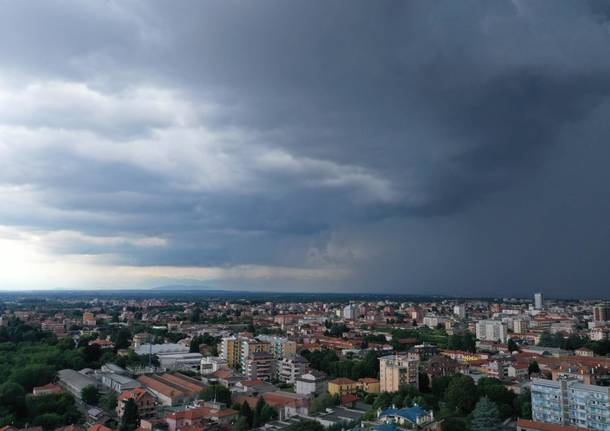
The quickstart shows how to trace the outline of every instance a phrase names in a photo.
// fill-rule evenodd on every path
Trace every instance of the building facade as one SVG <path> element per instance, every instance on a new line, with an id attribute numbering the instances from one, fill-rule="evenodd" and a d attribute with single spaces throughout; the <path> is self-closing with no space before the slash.
<path id="1" fill-rule="evenodd" d="M 500 321 L 492 320 L 482 320 L 476 323 L 476 335 L 477 339 L 484 341 L 490 341 L 497 342 L 506 343 L 507 339 L 507 327 L 506 323 Z"/>
<path id="2" fill-rule="evenodd" d="M 418 387 L 419 380 L 418 375 L 419 361 L 406 355 L 392 355 L 379 358 L 380 364 L 380 388 L 381 392 L 394 392 L 399 390 L 400 386 L 405 385 L 411 385 Z"/>
<path id="3" fill-rule="evenodd" d="M 610 387 L 606 387 L 584 384 L 574 380 L 562 380 L 556 381 L 537 379 L 533 379 L 531 386 L 532 419 L 536 421 L 561 425 L 566 425 L 595 430 L 610 431 Z"/>

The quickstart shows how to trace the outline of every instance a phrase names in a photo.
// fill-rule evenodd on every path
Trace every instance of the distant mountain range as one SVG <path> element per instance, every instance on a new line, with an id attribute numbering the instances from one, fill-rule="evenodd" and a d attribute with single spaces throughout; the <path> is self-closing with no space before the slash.
<path id="1" fill-rule="evenodd" d="M 203 285 L 194 285 L 178 284 L 173 285 L 164 285 L 150 288 L 145 290 L 168 291 L 189 291 L 210 290 L 214 290 L 214 288 L 209 286 Z"/>

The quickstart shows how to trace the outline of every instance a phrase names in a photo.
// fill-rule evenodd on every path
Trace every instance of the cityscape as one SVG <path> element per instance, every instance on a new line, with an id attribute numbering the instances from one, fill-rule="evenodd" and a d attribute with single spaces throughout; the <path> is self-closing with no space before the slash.
<path id="1" fill-rule="evenodd" d="M 610 431 L 610 0 L 0 0 L 0 431 Z"/>
<path id="2" fill-rule="evenodd" d="M 489 429 L 531 431 L 609 430 L 610 424 L 610 303 L 587 300 L 556 300 L 537 292 L 530 298 L 467 299 L 444 297 L 373 297 L 357 300 L 331 295 L 307 299 L 287 294 L 267 301 L 264 293 L 246 298 L 234 293 L 175 292 L 149 294 L 78 292 L 53 293 L 2 293 L 0 305 L 0 418 L 3 431 L 30 430 L 92 431 L 125 430 L 171 431 L 234 430 L 286 431 L 365 430 L 369 431 Z"/>

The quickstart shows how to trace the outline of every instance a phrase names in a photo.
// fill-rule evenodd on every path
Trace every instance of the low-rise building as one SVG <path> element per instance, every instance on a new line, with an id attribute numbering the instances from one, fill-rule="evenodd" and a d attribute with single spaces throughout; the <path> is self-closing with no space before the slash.
<path id="1" fill-rule="evenodd" d="M 102 384 L 112 390 L 112 391 L 120 393 L 124 391 L 133 389 L 137 388 L 141 386 L 139 382 L 125 375 L 112 373 L 101 373 L 101 380 Z"/>
<path id="2" fill-rule="evenodd" d="M 287 383 L 294 384 L 299 376 L 303 375 L 308 370 L 308 362 L 301 355 L 294 355 L 294 356 L 281 359 L 276 361 L 276 371 L 278 380 Z"/>
<path id="3" fill-rule="evenodd" d="M 201 353 L 194 353 L 186 352 L 184 353 L 161 353 L 157 354 L 160 366 L 168 371 L 183 370 L 199 371 L 200 369 L 202 357 Z"/>
<path id="4" fill-rule="evenodd" d="M 358 382 L 350 379 L 341 377 L 328 381 L 328 392 L 332 395 L 341 395 L 349 393 L 356 393 L 360 386 Z"/>
<path id="5" fill-rule="evenodd" d="M 297 378 L 295 390 L 297 394 L 310 395 L 312 394 L 317 395 L 321 394 L 327 391 L 328 383 L 326 375 L 322 372 L 316 370 L 312 370 Z"/>
<path id="6" fill-rule="evenodd" d="M 209 356 L 207 357 L 203 357 L 200 362 L 200 374 L 204 375 L 212 373 L 222 368 L 228 368 L 228 362 L 221 357 L 217 356 Z"/>
<path id="7" fill-rule="evenodd" d="M 84 388 L 88 386 L 92 386 L 99 387 L 99 382 L 94 378 L 71 369 L 66 369 L 58 371 L 59 385 L 61 386 L 73 395 L 76 399 L 81 399 L 81 393 Z"/>
<path id="8" fill-rule="evenodd" d="M 117 402 L 116 413 L 120 419 L 124 413 L 125 404 L 129 399 L 133 399 L 138 407 L 138 413 L 141 418 L 145 418 L 154 415 L 156 402 L 154 396 L 142 388 L 134 388 L 136 389 L 123 391 L 117 398 Z"/>
<path id="9" fill-rule="evenodd" d="M 416 406 L 398 409 L 396 408 L 388 408 L 384 410 L 379 410 L 377 416 L 378 421 L 385 424 L 394 424 L 406 429 L 413 429 L 431 431 L 441 431 L 441 423 L 435 420 L 433 412 L 425 410 L 419 406 L 415 405 Z"/>
<path id="10" fill-rule="evenodd" d="M 380 382 L 378 379 L 367 377 L 363 378 L 358 379 L 359 388 L 363 391 L 367 393 L 379 393 L 380 391 Z"/>

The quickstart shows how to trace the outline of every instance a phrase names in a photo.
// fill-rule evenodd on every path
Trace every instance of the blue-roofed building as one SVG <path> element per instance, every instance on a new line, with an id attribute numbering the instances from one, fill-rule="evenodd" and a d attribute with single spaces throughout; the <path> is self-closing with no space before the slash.
<path id="1" fill-rule="evenodd" d="M 417 405 L 398 409 L 393 407 L 378 411 L 378 420 L 381 424 L 397 426 L 401 428 L 409 429 L 440 430 L 440 422 L 434 419 L 434 415 L 432 411 L 428 411 Z M 392 431 L 390 430 L 378 430 L 381 431 Z"/>
<path id="2" fill-rule="evenodd" d="M 351 429 L 350 431 L 400 431 L 399 427 L 398 429 L 394 424 L 387 424 L 384 423 L 380 424 L 376 424 L 371 427 L 369 427 L 359 426 Z"/>

